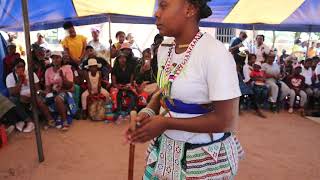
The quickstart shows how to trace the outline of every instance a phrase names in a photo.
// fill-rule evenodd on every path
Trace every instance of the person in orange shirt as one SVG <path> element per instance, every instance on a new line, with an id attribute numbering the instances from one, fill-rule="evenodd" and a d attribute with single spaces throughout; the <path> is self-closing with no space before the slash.
<path id="1" fill-rule="evenodd" d="M 77 34 L 73 25 L 72 22 L 66 22 L 65 24 L 64 22 L 63 28 L 67 31 L 68 35 L 69 36 L 65 37 L 61 43 L 62 43 L 64 49 L 69 55 L 70 56 L 72 65 L 78 67 L 81 62 L 81 60 L 83 57 L 85 53 L 85 49 L 87 45 L 87 41 L 86 43 L 87 38 L 85 36 L 81 35 L 77 35 Z"/>
<path id="2" fill-rule="evenodd" d="M 315 42 L 312 42 L 311 47 L 310 46 L 307 53 L 307 57 L 309 58 L 312 58 L 316 56 L 317 54 L 317 50 L 315 46 Z"/>

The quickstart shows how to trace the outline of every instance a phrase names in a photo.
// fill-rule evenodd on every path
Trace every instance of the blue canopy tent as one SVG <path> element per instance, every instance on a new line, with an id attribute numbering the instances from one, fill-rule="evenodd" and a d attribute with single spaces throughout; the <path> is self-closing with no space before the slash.
<path id="1" fill-rule="evenodd" d="M 209 4 L 213 11 L 213 15 L 201 22 L 201 26 L 206 27 L 231 27 L 243 29 L 270 30 L 304 32 L 320 32 L 320 0 L 222 0 L 212 0 Z M 112 22 L 119 23 L 153 24 L 155 20 L 153 16 L 158 3 L 157 0 L 119 0 L 115 1 L 109 0 L 61 0 L 57 1 L 29 0 L 29 14 L 31 30 L 40 30 L 61 27 L 64 21 L 71 20 L 77 25 L 83 25 L 97 23 L 107 22 L 108 18 L 107 13 L 111 15 Z M 22 31 L 23 19 L 22 21 L 21 5 L 21 1 L 3 0 L 0 3 L 0 30 L 9 31 Z"/>

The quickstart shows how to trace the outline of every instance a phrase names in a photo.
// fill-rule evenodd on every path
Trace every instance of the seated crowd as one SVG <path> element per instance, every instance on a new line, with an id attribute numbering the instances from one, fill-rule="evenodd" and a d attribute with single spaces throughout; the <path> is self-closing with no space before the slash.
<path id="1" fill-rule="evenodd" d="M 138 110 L 146 106 L 148 100 L 156 88 L 155 84 L 157 71 L 157 62 L 156 53 L 159 46 L 163 40 L 163 36 L 157 35 L 151 47 L 143 51 L 141 58 L 135 57 L 132 50 L 134 41 L 132 35 L 126 39 L 126 34 L 120 30 L 116 35 L 118 42 L 112 45 L 111 52 L 99 41 L 99 30 L 92 28 L 92 39 L 88 44 L 86 37 L 77 34 L 72 22 L 66 22 L 63 27 L 68 32 L 68 36 L 63 39 L 61 43 L 64 49 L 63 52 L 49 50 L 42 34 L 38 34 L 38 40 L 32 46 L 32 67 L 35 85 L 36 95 L 36 102 L 32 104 L 28 72 L 25 61 L 20 58 L 20 54 L 16 52 L 16 45 L 10 42 L 7 47 L 9 53 L 4 59 L 4 66 L 3 73 L 6 78 L 5 82 L 9 92 L 9 97 L 0 94 L 0 107 L 4 107 L 0 113 L 0 123 L 23 132 L 31 132 L 35 127 L 31 110 L 31 106 L 37 106 L 36 108 L 40 114 L 41 120 L 44 128 L 55 127 L 64 131 L 68 129 L 72 123 L 72 119 L 82 119 L 103 120 L 106 122 L 113 122 L 120 121 L 126 118 L 131 110 Z M 114 61 L 112 68 L 111 61 L 107 56 L 111 56 Z M 95 116 L 102 113 L 103 118 Z M 104 102 L 100 104 L 96 103 Z"/>
<path id="2" fill-rule="evenodd" d="M 295 108 L 303 117 L 305 113 L 306 108 L 311 111 L 319 111 L 320 93 L 320 61 L 319 54 L 315 53 L 313 57 L 307 58 L 304 60 L 298 60 L 298 58 L 293 55 L 287 55 L 284 51 L 281 57 L 278 57 L 275 50 L 270 49 L 267 45 L 264 44 L 264 35 L 258 35 L 256 39 L 256 46 L 250 50 L 245 48 L 241 49 L 243 46 L 242 42 L 247 38 L 245 32 L 241 32 L 240 37 L 233 41 L 229 49 L 235 59 L 238 69 L 240 88 L 243 95 L 241 98 L 241 105 L 247 107 L 252 107 L 260 117 L 266 117 L 261 111 L 262 108 L 269 108 L 274 112 L 278 111 L 282 108 L 287 108 L 289 113 L 293 113 Z"/>
<path id="3" fill-rule="evenodd" d="M 68 33 L 61 43 L 64 48 L 64 52 L 50 51 L 42 33 L 37 35 L 38 39 L 32 46 L 32 71 L 37 95 L 36 101 L 32 104 L 28 72 L 25 62 L 16 51 L 17 46 L 10 42 L 7 47 L 8 53 L 4 60 L 3 74 L 6 78 L 5 82 L 9 92 L 9 98 L 0 94 L 0 119 L 0 123 L 22 132 L 31 132 L 34 128 L 31 106 L 35 106 L 40 113 L 42 123 L 44 128 L 55 127 L 64 131 L 68 129 L 74 119 L 104 120 L 106 122 L 118 122 L 127 118 L 129 112 L 134 109 L 139 110 L 143 108 L 156 88 L 155 83 L 158 69 L 157 64 L 157 50 L 164 38 L 159 35 L 155 36 L 153 45 L 141 52 L 142 58 L 136 58 L 133 52 L 133 48 L 139 51 L 130 33 L 126 38 L 126 33 L 119 31 L 116 35 L 118 42 L 113 44 L 110 52 L 99 40 L 99 30 L 92 28 L 92 40 L 87 43 L 87 37 L 77 34 L 72 22 L 67 22 L 62 26 Z M 303 115 L 306 107 L 314 108 L 319 105 L 320 91 L 320 60 L 318 55 L 300 62 L 295 57 L 284 54 L 279 58 L 276 53 L 265 45 L 263 35 L 258 35 L 256 39 L 257 45 L 251 50 L 241 50 L 242 43 L 248 36 L 242 31 L 239 37 L 232 42 L 229 50 L 233 55 L 237 65 L 240 87 L 242 94 L 240 106 L 252 107 L 260 117 L 266 117 L 260 109 L 268 107 L 275 112 L 286 104 L 289 113 L 293 113 L 295 108 Z M 114 60 L 113 67 L 110 63 Z"/>

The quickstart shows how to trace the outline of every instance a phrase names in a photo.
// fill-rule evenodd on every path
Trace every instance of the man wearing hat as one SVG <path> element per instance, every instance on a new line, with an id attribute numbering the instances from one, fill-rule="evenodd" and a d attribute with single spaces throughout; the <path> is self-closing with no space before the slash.
<path id="1" fill-rule="evenodd" d="M 49 44 L 45 41 L 45 37 L 43 33 L 39 32 L 38 34 L 37 32 L 37 41 L 33 44 L 36 44 L 40 46 L 41 47 L 45 48 L 47 51 L 49 48 Z"/>
<path id="2" fill-rule="evenodd" d="M 103 51 L 106 51 L 107 50 L 105 46 L 101 43 L 99 39 L 100 31 L 96 28 L 92 28 L 91 31 L 92 36 L 92 40 L 88 42 L 88 45 L 93 47 L 95 51 L 99 53 Z"/>
<path id="3" fill-rule="evenodd" d="M 22 46 L 18 41 L 17 43 L 17 33 L 8 32 L 8 34 L 7 32 L 9 38 L 7 43 L 9 44 L 13 44 L 16 45 L 17 49 L 16 48 L 17 52 L 18 53 L 22 56 L 25 56 L 25 51 Z"/>
<path id="4" fill-rule="evenodd" d="M 299 112 L 302 114 L 300 115 L 304 115 L 304 107 L 307 101 L 307 95 L 305 91 L 305 77 L 301 75 L 302 70 L 302 66 L 299 64 L 295 64 L 293 68 L 294 68 L 293 73 L 292 75 L 288 77 L 287 82 L 288 85 L 290 89 L 290 97 L 294 97 L 298 96 L 300 97 Z M 297 98 L 290 98 L 290 107 L 288 112 L 291 113 L 293 113 L 293 109 L 295 100 Z"/>

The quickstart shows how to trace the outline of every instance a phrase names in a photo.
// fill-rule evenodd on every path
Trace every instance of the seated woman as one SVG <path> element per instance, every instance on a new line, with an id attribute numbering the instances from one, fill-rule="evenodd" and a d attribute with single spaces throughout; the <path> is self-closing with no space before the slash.
<path id="1" fill-rule="evenodd" d="M 142 54 L 143 56 L 139 65 L 137 65 L 135 75 L 135 79 L 138 84 L 140 84 L 144 82 L 153 83 L 157 82 L 156 81 L 156 79 L 157 69 L 154 69 L 152 66 L 153 62 L 152 64 L 151 49 L 149 48 L 145 50 L 144 50 Z"/>
<path id="2" fill-rule="evenodd" d="M 17 109 L 19 109 L 20 116 L 24 118 L 23 119 L 27 120 L 27 125 L 24 129 L 25 124 L 21 123 L 21 124 L 22 125 L 18 126 L 18 130 L 22 130 L 24 132 L 31 132 L 34 128 L 34 124 L 31 120 L 30 116 L 31 98 L 30 86 L 29 81 L 29 77 L 27 72 L 25 68 L 25 62 L 24 60 L 19 58 L 20 59 L 16 59 L 13 72 L 8 75 L 6 79 L 6 85 L 9 91 L 10 95 L 10 100 L 15 104 Z M 37 107 L 49 122 L 53 120 L 52 116 L 51 116 L 48 108 L 37 96 Z M 36 74 L 34 72 L 34 79 L 36 91 L 40 90 L 39 80 Z"/>
<path id="3" fill-rule="evenodd" d="M 6 97 L 1 94 L 0 95 L 0 124 L 3 124 L 9 127 L 13 127 L 13 131 L 15 128 L 21 132 L 23 131 L 23 127 L 24 127 L 26 123 L 30 122 L 34 122 L 33 121 L 29 116 L 25 116 L 25 113 L 19 109 Z M 28 131 L 26 128 L 24 132 L 30 132 L 32 131 Z"/>
<path id="4" fill-rule="evenodd" d="M 56 119 L 56 128 L 64 130 L 68 130 L 68 128 L 71 123 L 71 118 L 67 119 L 68 117 L 67 111 L 71 116 L 75 114 L 77 108 L 74 104 L 74 101 L 72 93 L 74 91 L 73 74 L 72 70 L 71 70 L 70 66 L 62 66 L 62 52 L 52 52 L 51 57 L 53 66 L 47 69 L 45 74 L 46 86 L 46 101 L 50 108 L 51 112 L 57 113 L 59 115 Z"/>
<path id="5" fill-rule="evenodd" d="M 82 103 L 82 107 L 84 114 L 85 120 L 88 114 L 87 109 L 87 99 L 88 97 L 96 94 L 100 94 L 104 95 L 107 99 L 109 98 L 109 94 L 107 90 L 101 87 L 102 75 L 102 73 L 99 69 L 102 65 L 98 63 L 96 59 L 94 58 L 92 58 L 88 60 L 88 65 L 86 65 L 86 69 L 88 69 L 89 70 L 85 73 L 86 75 L 86 80 L 88 83 L 88 90 L 82 93 L 81 99 Z"/>
<path id="6" fill-rule="evenodd" d="M 266 63 L 262 63 L 262 69 L 265 73 L 266 81 L 266 83 L 269 88 L 271 92 L 269 97 L 269 101 L 271 105 L 271 110 L 276 112 L 277 108 L 277 103 L 278 101 L 282 101 L 284 98 L 290 94 L 290 89 L 281 79 L 281 74 L 280 67 L 278 64 L 274 63 L 275 55 L 271 53 L 267 55 L 266 56 Z M 290 99 L 292 98 L 291 96 Z"/>
<path id="7" fill-rule="evenodd" d="M 117 92 L 116 100 L 114 97 L 113 100 L 116 104 L 115 108 L 118 113 L 119 113 L 124 110 L 122 106 L 124 104 L 126 104 L 121 101 L 129 98 L 130 103 L 128 103 L 128 107 L 126 109 L 127 112 L 130 112 L 135 106 L 135 89 L 133 88 L 134 72 L 133 68 L 130 65 L 127 60 L 127 55 L 123 53 L 120 53 L 118 57 L 116 58 L 113 70 L 112 71 L 112 86 L 117 90 L 112 90 Z M 122 98 L 124 97 L 129 97 L 127 98 Z"/>

